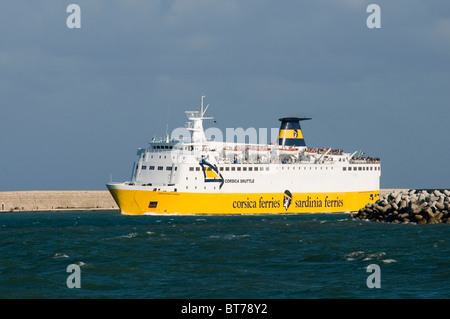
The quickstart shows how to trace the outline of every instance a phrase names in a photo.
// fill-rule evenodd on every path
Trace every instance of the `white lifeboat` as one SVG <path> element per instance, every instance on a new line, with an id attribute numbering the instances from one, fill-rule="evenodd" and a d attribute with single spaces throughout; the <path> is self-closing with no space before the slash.
<path id="1" fill-rule="evenodd" d="M 279 157 L 284 158 L 295 156 L 299 156 L 298 155 L 300 151 L 300 148 L 296 147 L 279 147 L 277 151 Z"/>
<path id="2" fill-rule="evenodd" d="M 248 157 L 252 158 L 263 157 L 270 157 L 271 151 L 271 149 L 267 147 L 248 147 L 247 149 Z"/>

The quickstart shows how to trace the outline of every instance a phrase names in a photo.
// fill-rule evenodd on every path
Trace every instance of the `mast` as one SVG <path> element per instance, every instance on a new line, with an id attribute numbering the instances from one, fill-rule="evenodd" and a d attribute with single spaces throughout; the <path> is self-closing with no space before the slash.
<path id="1" fill-rule="evenodd" d="M 203 117 L 207 110 L 209 106 L 209 104 L 207 105 L 205 110 L 203 110 L 203 108 L 204 102 L 203 104 L 204 98 L 207 96 L 203 95 L 201 97 L 201 117 Z M 211 117 L 210 119 L 212 119 Z"/>
<path id="2" fill-rule="evenodd" d="M 204 115 L 209 106 L 209 103 L 204 109 L 204 99 L 206 96 L 202 94 L 201 98 L 200 113 L 197 111 L 186 111 L 188 119 L 193 122 L 187 124 L 187 129 L 192 132 L 191 137 L 192 143 L 201 143 L 206 142 L 206 138 L 204 133 L 203 124 L 203 119 L 213 119 L 213 117 L 204 117 Z"/>

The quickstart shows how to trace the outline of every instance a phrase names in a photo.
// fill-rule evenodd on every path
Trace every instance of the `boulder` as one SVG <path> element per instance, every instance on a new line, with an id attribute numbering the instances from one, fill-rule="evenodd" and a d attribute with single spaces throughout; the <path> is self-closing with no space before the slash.
<path id="1" fill-rule="evenodd" d="M 433 193 L 436 197 L 439 197 L 443 194 L 438 190 L 434 190 Z"/>
<path id="2" fill-rule="evenodd" d="M 372 221 L 392 223 L 409 222 L 414 222 L 418 224 L 450 223 L 450 190 L 439 191 L 435 190 L 428 192 L 426 190 L 418 191 L 412 189 L 408 190 L 395 191 L 382 197 L 374 203 L 367 204 L 364 208 L 360 209 L 356 215 L 350 214 L 350 218 L 368 219 Z"/>

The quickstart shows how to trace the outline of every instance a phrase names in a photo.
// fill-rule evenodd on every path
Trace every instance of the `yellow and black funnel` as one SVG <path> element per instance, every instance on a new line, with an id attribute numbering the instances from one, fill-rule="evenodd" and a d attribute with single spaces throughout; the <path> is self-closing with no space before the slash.
<path id="1" fill-rule="evenodd" d="M 282 122 L 280 127 L 279 134 L 278 144 L 281 146 L 306 146 L 305 142 L 299 122 L 305 120 L 309 120 L 312 118 L 285 117 L 285 118 L 278 119 Z"/>

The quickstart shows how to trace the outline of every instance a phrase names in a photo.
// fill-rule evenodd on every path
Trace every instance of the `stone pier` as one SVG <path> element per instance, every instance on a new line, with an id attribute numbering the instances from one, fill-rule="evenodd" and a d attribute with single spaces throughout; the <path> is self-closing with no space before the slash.
<path id="1" fill-rule="evenodd" d="M 0 212 L 22 212 L 45 211 L 84 211 L 107 210 L 118 210 L 119 208 L 110 194 L 106 189 L 105 191 L 20 191 L 0 192 Z"/>

